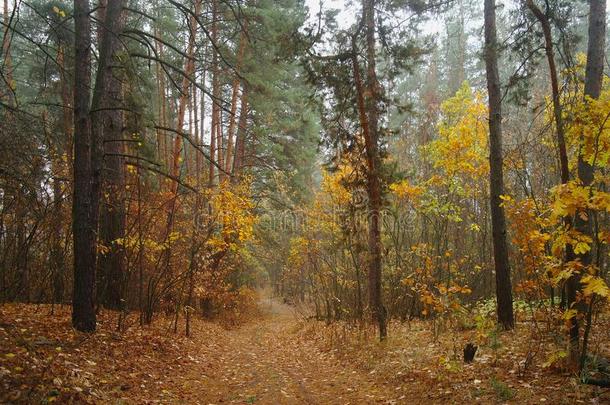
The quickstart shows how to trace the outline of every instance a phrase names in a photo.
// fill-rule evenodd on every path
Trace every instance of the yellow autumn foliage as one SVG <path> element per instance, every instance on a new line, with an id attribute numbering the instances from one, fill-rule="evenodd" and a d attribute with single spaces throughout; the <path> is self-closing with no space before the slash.
<path id="1" fill-rule="evenodd" d="M 473 91 L 467 82 L 464 82 L 455 95 L 442 103 L 441 108 L 443 118 L 438 128 L 439 138 L 431 142 L 426 148 L 430 155 L 435 167 L 440 169 L 450 178 L 457 177 L 475 179 L 488 174 L 489 170 L 489 165 L 487 157 L 488 141 L 488 109 L 485 103 L 483 94 Z"/>

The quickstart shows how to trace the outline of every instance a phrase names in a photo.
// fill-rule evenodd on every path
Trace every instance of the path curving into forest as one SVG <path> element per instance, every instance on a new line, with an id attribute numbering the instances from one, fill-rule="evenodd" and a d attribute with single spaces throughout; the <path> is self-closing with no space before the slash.
<path id="1" fill-rule="evenodd" d="M 201 372 L 200 378 L 194 375 L 189 379 L 196 382 L 187 390 L 190 394 L 189 402 L 206 404 L 240 403 L 273 404 L 345 404 L 398 403 L 401 396 L 394 393 L 396 402 L 387 396 L 387 388 L 372 376 L 347 364 L 342 364 L 329 352 L 324 352 L 311 341 L 298 336 L 299 320 L 292 308 L 273 299 L 266 299 L 260 304 L 267 315 L 260 320 L 227 332 L 225 339 L 215 348 L 216 360 L 202 370 L 191 370 L 195 374 Z"/>
<path id="2" fill-rule="evenodd" d="M 312 320 L 305 321 L 293 308 L 272 299 L 264 299 L 260 304 L 261 314 L 238 327 L 227 329 L 217 323 L 194 318 L 191 338 L 184 335 L 184 318 L 180 318 L 178 332 L 173 331 L 174 316 L 160 317 L 152 324 L 140 328 L 136 312 L 127 316 L 125 331 L 116 331 L 117 312 L 101 311 L 96 334 L 81 334 L 71 327 L 69 306 L 57 306 L 52 313 L 49 305 L 7 304 L 0 306 L 0 403 L 24 404 L 53 402 L 67 404 L 299 404 L 510 403 L 528 404 L 551 403 L 607 402 L 607 392 L 588 386 L 575 386 L 571 375 L 533 365 L 527 373 L 519 374 L 519 360 L 524 358 L 531 343 L 531 332 L 523 327 L 499 337 L 499 351 L 481 344 L 474 362 L 467 364 L 450 360 L 451 353 L 472 337 L 472 331 L 454 332 L 434 337 L 429 324 L 392 325 L 392 333 L 385 343 L 377 343 L 374 333 L 360 330 L 350 337 L 350 328 L 339 323 L 328 326 Z M 554 352 L 546 351 L 538 355 L 539 363 Z"/>

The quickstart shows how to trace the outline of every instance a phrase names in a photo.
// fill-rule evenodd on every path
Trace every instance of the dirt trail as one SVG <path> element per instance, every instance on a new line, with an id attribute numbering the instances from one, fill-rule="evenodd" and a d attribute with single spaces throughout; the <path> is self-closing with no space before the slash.
<path id="1" fill-rule="evenodd" d="M 607 403 L 607 393 L 592 387 L 575 385 L 573 376 L 534 366 L 524 375 L 518 375 L 519 360 L 525 358 L 524 348 L 530 347 L 531 333 L 525 326 L 501 336 L 500 350 L 494 352 L 487 346 L 481 345 L 474 363 L 465 365 L 444 362 L 456 347 L 455 332 L 439 336 L 436 342 L 429 325 L 395 326 L 387 342 L 378 345 L 373 335 L 343 336 L 341 324 L 326 328 L 314 322 L 302 322 L 291 307 L 265 298 L 260 305 L 265 316 L 252 317 L 250 323 L 227 331 L 219 323 L 195 319 L 192 337 L 184 337 L 184 318 L 180 322 L 178 334 L 172 332 L 173 317 L 163 318 L 144 328 L 137 326 L 137 313 L 131 315 L 131 326 L 122 332 L 116 332 L 117 312 L 103 311 L 98 319 L 98 332 L 89 335 L 75 332 L 70 322 L 70 306 L 57 307 L 53 316 L 50 306 L 11 304 L 0 305 L 0 403 L 25 404 L 54 402 L 64 404 L 413 404 L 514 403 L 524 404 L 555 403 Z M 466 333 L 457 336 L 459 346 L 473 337 Z M 540 354 L 538 361 L 548 358 L 549 352 Z M 350 345 L 343 350 L 338 346 L 341 342 Z"/>
<path id="2" fill-rule="evenodd" d="M 189 379 L 194 383 L 184 391 L 190 392 L 188 402 L 207 404 L 236 403 L 269 404 L 348 404 L 395 403 L 385 398 L 387 388 L 378 385 L 371 376 L 344 364 L 339 364 L 332 354 L 323 352 L 312 343 L 297 337 L 296 331 L 298 320 L 291 308 L 272 299 L 264 299 L 261 306 L 267 313 L 266 317 L 259 321 L 228 332 L 225 337 L 210 353 L 215 359 L 204 363 L 199 378 L 195 374 Z"/>

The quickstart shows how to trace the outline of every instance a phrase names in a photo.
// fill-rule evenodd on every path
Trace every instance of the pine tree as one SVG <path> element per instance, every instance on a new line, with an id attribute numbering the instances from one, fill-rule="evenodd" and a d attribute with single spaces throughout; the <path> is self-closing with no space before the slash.
<path id="1" fill-rule="evenodd" d="M 490 164 L 490 196 L 492 224 L 495 272 L 496 276 L 496 289 L 498 322 L 507 330 L 514 328 L 514 317 L 513 312 L 512 289 L 506 232 L 506 221 L 501 197 L 504 192 L 502 145 L 502 123 L 501 90 L 498 69 L 498 43 L 496 35 L 496 9 L 495 0 L 485 0 L 485 56 L 487 76 L 487 85 L 489 97 Z"/>

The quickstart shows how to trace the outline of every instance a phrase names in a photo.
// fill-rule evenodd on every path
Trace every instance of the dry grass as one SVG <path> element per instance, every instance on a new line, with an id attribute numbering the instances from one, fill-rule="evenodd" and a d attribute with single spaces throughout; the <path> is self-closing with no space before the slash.
<path id="1" fill-rule="evenodd" d="M 300 319 L 292 309 L 275 301 L 260 304 L 264 314 L 253 311 L 249 322 L 228 329 L 220 324 L 193 319 L 193 337 L 185 338 L 183 319 L 177 334 L 172 333 L 171 318 L 160 318 L 151 326 L 140 328 L 135 314 L 128 316 L 125 331 L 116 331 L 118 313 L 102 312 L 97 333 L 90 335 L 75 332 L 70 325 L 70 307 L 56 307 L 52 316 L 50 306 L 11 304 L 0 306 L 0 403 L 130 403 L 193 403 L 330 404 L 405 403 L 487 403 L 552 404 L 602 403 L 610 401 L 609 390 L 578 384 L 574 376 L 557 368 L 542 366 L 559 347 L 551 334 L 538 331 L 531 322 L 519 324 L 516 331 L 492 335 L 475 330 L 454 330 L 448 327 L 440 328 L 429 321 L 418 321 L 407 324 L 392 323 L 388 340 L 379 344 L 374 330 L 368 326 L 356 327 L 347 323 L 330 324 Z M 608 325 L 600 321 L 593 336 L 592 347 L 608 354 Z M 463 364 L 461 360 L 462 346 L 473 341 L 480 345 L 473 364 Z M 239 313 L 251 311 L 249 303 Z"/>
<path id="2" fill-rule="evenodd" d="M 560 337 L 540 330 L 541 325 L 530 322 L 519 323 L 513 332 L 497 332 L 493 329 L 484 331 L 476 330 L 459 330 L 446 327 L 443 332 L 438 332 L 439 326 L 431 321 L 414 321 L 409 324 L 391 323 L 389 327 L 389 339 L 379 343 L 374 329 L 369 326 L 357 326 L 343 322 L 327 325 L 321 322 L 310 322 L 302 325 L 301 335 L 316 341 L 318 345 L 333 353 L 337 357 L 369 373 L 378 375 L 381 380 L 388 381 L 391 386 L 407 390 L 411 387 L 425 387 L 423 395 L 427 402 L 438 403 L 500 403 L 507 402 L 523 404 L 551 403 L 555 404 L 598 403 L 610 402 L 610 391 L 588 385 L 579 384 L 575 375 L 561 368 L 561 360 L 553 364 L 547 363 L 564 348 Z M 592 335 L 591 347 L 608 357 L 610 340 L 608 324 L 600 321 Z M 462 360 L 464 345 L 469 342 L 479 345 L 475 360 L 472 364 L 464 364 Z"/>

